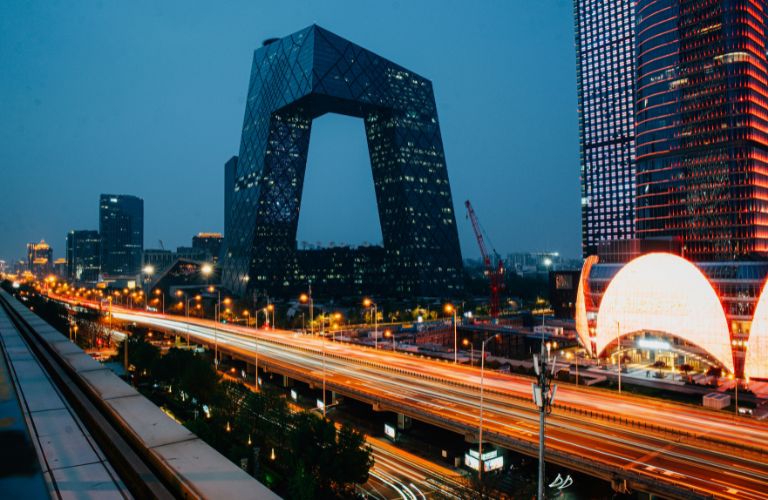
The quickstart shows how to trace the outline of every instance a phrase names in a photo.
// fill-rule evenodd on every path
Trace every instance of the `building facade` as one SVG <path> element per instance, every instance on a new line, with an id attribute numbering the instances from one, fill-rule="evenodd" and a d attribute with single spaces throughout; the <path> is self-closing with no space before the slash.
<path id="1" fill-rule="evenodd" d="M 238 156 L 233 156 L 225 163 L 224 174 L 224 198 L 225 202 L 224 213 L 224 217 L 225 237 L 226 235 L 226 228 L 231 226 L 230 218 L 232 202 L 234 195 L 235 179 L 237 172 Z"/>
<path id="2" fill-rule="evenodd" d="M 223 285 L 242 295 L 252 289 L 266 290 L 273 295 L 288 295 L 307 286 L 292 279 L 299 273 L 296 235 L 312 120 L 330 111 L 364 119 L 392 295 L 447 296 L 456 294 L 462 286 L 462 262 L 444 153 L 431 82 L 418 75 L 315 25 L 278 40 L 272 40 L 254 53 L 240 149 L 225 232 L 227 249 L 223 265 Z"/>
<path id="3" fill-rule="evenodd" d="M 192 249 L 204 252 L 206 256 L 205 259 L 215 263 L 218 261 L 223 242 L 223 236 L 219 233 L 199 233 L 192 238 Z M 226 209 L 226 201 L 225 203 L 225 211 Z"/>
<path id="4" fill-rule="evenodd" d="M 67 234 L 66 249 L 67 277 L 71 280 L 81 282 L 94 282 L 98 281 L 101 270 L 101 238 L 98 231 L 94 230 L 72 230 Z"/>
<path id="5" fill-rule="evenodd" d="M 600 242 L 634 237 L 635 197 L 635 125 L 634 120 L 635 22 L 635 0 L 574 0 L 577 64 L 577 84 L 580 142 L 581 209 L 582 213 L 582 245 L 585 256 L 593 253 Z"/>
<path id="6" fill-rule="evenodd" d="M 142 199 L 131 195 L 124 195 L 102 194 L 100 198 L 99 231 L 102 242 L 102 271 L 111 276 L 131 276 L 140 274 L 142 263 L 143 241 L 144 206 Z"/>
<path id="7" fill-rule="evenodd" d="M 27 269 L 37 277 L 43 277 L 52 273 L 53 271 L 53 250 L 43 239 L 38 243 L 31 243 L 27 244 Z"/>
<path id="8" fill-rule="evenodd" d="M 637 233 L 640 238 L 670 236 L 682 239 L 684 255 L 693 261 L 725 261 L 768 256 L 768 67 L 766 63 L 766 6 L 764 2 L 706 0 L 691 2 L 664 0 L 637 0 L 637 139 Z"/>

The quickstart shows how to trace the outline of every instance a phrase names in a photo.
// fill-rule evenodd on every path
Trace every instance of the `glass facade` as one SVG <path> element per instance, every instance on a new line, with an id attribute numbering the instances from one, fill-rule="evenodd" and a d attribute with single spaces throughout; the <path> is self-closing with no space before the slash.
<path id="1" fill-rule="evenodd" d="M 102 240 L 102 271 L 106 274 L 113 276 L 130 276 L 139 274 L 142 266 L 144 208 L 142 199 L 131 195 L 122 195 L 102 194 L 100 198 L 99 232 Z"/>
<path id="2" fill-rule="evenodd" d="M 101 239 L 98 231 L 94 230 L 72 230 L 67 234 L 66 251 L 67 275 L 70 280 L 81 282 L 97 282 L 101 270 Z"/>
<path id="3" fill-rule="evenodd" d="M 226 251 L 223 266 L 223 284 L 240 295 L 252 289 L 265 290 L 274 295 L 286 295 L 306 286 L 297 258 L 296 234 L 312 120 L 330 111 L 364 119 L 384 244 L 385 258 L 392 295 L 449 296 L 460 290 L 462 262 L 436 107 L 430 81 L 315 25 L 278 40 L 272 40 L 254 53 L 239 155 L 231 188 L 231 201 L 225 229 Z"/>
<path id="4" fill-rule="evenodd" d="M 637 153 L 637 235 L 643 238 L 662 236 L 681 238 L 686 258 L 698 261 L 732 260 L 765 255 L 768 249 L 768 76 L 766 61 L 766 11 L 764 2 L 708 0 L 685 2 L 674 0 L 637 0 L 637 66 L 636 89 Z"/>
<path id="5" fill-rule="evenodd" d="M 574 0 L 574 8 L 577 60 L 577 79 L 580 140 L 582 231 L 582 242 L 585 255 L 592 254 L 598 242 L 630 238 L 634 237 L 635 165 L 634 79 L 635 64 L 634 43 L 634 0 Z"/>

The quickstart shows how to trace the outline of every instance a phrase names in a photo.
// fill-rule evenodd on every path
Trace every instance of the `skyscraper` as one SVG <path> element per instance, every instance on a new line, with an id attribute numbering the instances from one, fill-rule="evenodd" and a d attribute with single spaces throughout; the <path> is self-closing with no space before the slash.
<path id="1" fill-rule="evenodd" d="M 738 259 L 768 253 L 768 73 L 766 61 L 766 11 L 768 7 L 765 2 L 705 0 L 686 2 L 667 0 L 637 0 L 637 231 L 639 237 L 676 237 L 682 239 L 684 255 L 690 259 L 702 261 Z"/>
<path id="2" fill-rule="evenodd" d="M 101 271 L 101 239 L 98 231 L 94 230 L 72 230 L 67 234 L 66 251 L 67 273 L 68 278 L 75 281 L 90 282 L 98 281 L 99 275 Z"/>
<path id="3" fill-rule="evenodd" d="M 102 269 L 104 273 L 113 276 L 130 276 L 139 274 L 142 266 L 143 236 L 143 226 L 144 212 L 142 199 L 131 195 L 123 195 L 101 194 L 100 202 L 99 231 L 102 243 Z"/>
<path id="4" fill-rule="evenodd" d="M 414 73 L 315 25 L 281 39 L 271 40 L 254 54 L 240 149 L 225 235 L 227 250 L 223 266 L 223 284 L 239 294 L 251 289 L 265 289 L 274 294 L 291 294 L 307 283 L 298 279 L 296 235 L 312 120 L 330 111 L 364 119 L 384 244 L 385 263 L 393 294 L 404 296 L 447 296 L 459 292 L 462 282 L 462 262 L 439 124 L 431 82 Z"/>
<path id="5" fill-rule="evenodd" d="M 580 137 L 582 240 L 584 255 L 593 253 L 598 242 L 634 238 L 635 171 L 634 77 L 635 63 L 634 0 L 574 0 L 574 9 L 577 59 L 577 85 Z"/>
<path id="6" fill-rule="evenodd" d="M 27 265 L 30 272 L 38 277 L 42 277 L 53 272 L 53 250 L 43 239 L 38 243 L 31 243 L 27 244 Z"/>

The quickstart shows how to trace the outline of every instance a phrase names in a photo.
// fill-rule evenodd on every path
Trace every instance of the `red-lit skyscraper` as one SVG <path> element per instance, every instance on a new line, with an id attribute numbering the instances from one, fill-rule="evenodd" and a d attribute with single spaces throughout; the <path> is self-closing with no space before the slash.
<path id="1" fill-rule="evenodd" d="M 636 9 L 637 27 L 636 123 L 637 169 L 636 229 L 638 237 L 679 237 L 687 258 L 700 261 L 730 260 L 768 254 L 768 73 L 766 61 L 766 2 L 743 0 L 638 0 Z"/>

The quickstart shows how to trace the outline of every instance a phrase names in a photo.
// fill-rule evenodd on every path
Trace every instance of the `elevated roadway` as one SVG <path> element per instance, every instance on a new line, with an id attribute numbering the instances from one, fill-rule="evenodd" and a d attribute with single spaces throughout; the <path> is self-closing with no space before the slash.
<path id="1" fill-rule="evenodd" d="M 557 392 L 558 403 L 547 423 L 547 460 L 612 482 L 617 490 L 637 490 L 672 498 L 696 498 L 705 497 L 755 499 L 768 497 L 768 425 L 711 410 L 562 383 Z M 376 409 L 397 412 L 465 435 L 468 441 L 476 441 L 479 422 L 479 397 L 480 375 L 478 368 L 334 342 L 284 331 L 266 331 L 196 319 L 162 315 L 114 308 L 113 318 L 193 338 L 194 342 L 218 346 L 220 351 L 239 359 L 266 369 L 320 387 L 325 372 L 327 389 L 371 404 Z M 485 371 L 484 440 L 535 457 L 537 453 L 538 412 L 530 400 L 531 378 Z"/>

